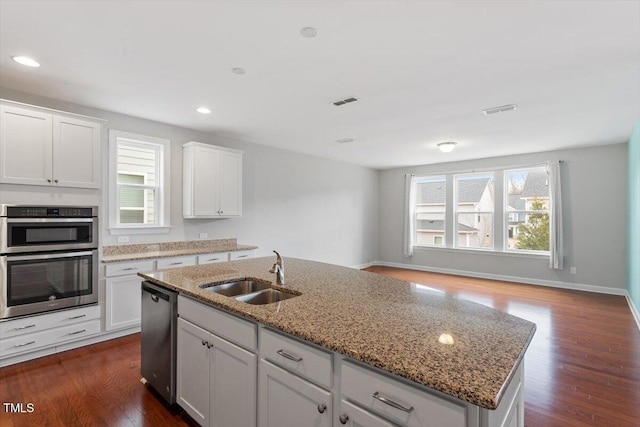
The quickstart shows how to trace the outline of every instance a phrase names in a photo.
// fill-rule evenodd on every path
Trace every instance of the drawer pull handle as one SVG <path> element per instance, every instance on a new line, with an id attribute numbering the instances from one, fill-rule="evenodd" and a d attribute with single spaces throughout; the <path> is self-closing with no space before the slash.
<path id="1" fill-rule="evenodd" d="M 296 362 L 300 362 L 304 359 L 303 358 L 293 355 L 287 352 L 282 349 L 281 349 L 276 352 L 276 353 L 285 358 Z"/>
<path id="2" fill-rule="evenodd" d="M 87 331 L 85 330 L 87 329 L 82 329 L 84 330 L 80 330 L 75 332 L 68 333 L 68 335 L 74 335 L 79 334 Z"/>
<path id="3" fill-rule="evenodd" d="M 213 258 L 206 260 L 207 261 L 216 261 L 220 259 L 221 258 Z"/>
<path id="4" fill-rule="evenodd" d="M 249 256 L 247 255 L 241 255 L 237 256 L 237 258 L 245 258 Z"/>
<path id="5" fill-rule="evenodd" d="M 327 409 L 326 404 L 319 404 L 317 407 L 318 412 L 321 414 L 323 414 L 326 410 Z"/>
<path id="6" fill-rule="evenodd" d="M 68 320 L 70 320 L 82 318 L 88 316 L 85 314 L 81 314 L 83 315 L 72 316 L 74 317 L 69 317 Z"/>
<path id="7" fill-rule="evenodd" d="M 137 267 L 130 267 L 126 268 L 123 268 L 122 271 L 128 271 L 137 270 Z"/>
<path id="8" fill-rule="evenodd" d="M 349 420 L 349 416 L 347 415 L 340 415 L 339 420 L 341 424 L 346 425 Z"/>
<path id="9" fill-rule="evenodd" d="M 170 265 L 180 265 L 184 263 L 182 262 L 174 262 L 172 263 L 168 264 Z"/>
<path id="10" fill-rule="evenodd" d="M 398 409 L 407 413 L 411 413 L 412 412 L 414 408 L 412 406 L 408 408 L 394 401 L 384 397 L 380 396 L 379 392 L 375 392 L 372 397 L 394 408 Z"/>
<path id="11" fill-rule="evenodd" d="M 14 330 L 19 331 L 17 330 L 22 330 L 31 328 L 36 326 L 36 324 L 32 324 L 30 325 L 19 327 L 15 327 Z"/>
<path id="12" fill-rule="evenodd" d="M 20 344 L 18 344 L 13 347 L 17 347 L 16 348 L 20 347 L 29 346 L 27 345 L 35 344 L 36 341 L 31 341 L 26 343 Z"/>

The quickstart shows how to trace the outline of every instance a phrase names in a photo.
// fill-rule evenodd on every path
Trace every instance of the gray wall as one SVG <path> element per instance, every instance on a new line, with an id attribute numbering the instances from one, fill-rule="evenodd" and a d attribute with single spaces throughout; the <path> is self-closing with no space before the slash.
<path id="1" fill-rule="evenodd" d="M 277 249 L 285 256 L 292 256 L 351 266 L 370 262 L 378 259 L 378 174 L 375 170 L 254 144 L 115 113 L 72 104 L 0 88 L 0 98 L 106 119 L 108 123 L 103 128 L 103 190 L 55 189 L 17 185 L 0 184 L 0 203 L 39 203 L 100 204 L 103 221 L 101 241 L 103 245 L 117 244 L 117 237 L 110 235 L 106 227 L 108 195 L 107 174 L 108 128 L 170 139 L 172 144 L 171 153 L 171 230 L 169 234 L 142 235 L 129 235 L 131 243 L 135 243 L 198 239 L 199 233 L 206 232 L 209 238 L 238 238 L 239 243 L 259 245 L 258 256 L 271 255 L 271 250 Z M 182 143 L 196 141 L 243 150 L 243 217 L 235 219 L 187 220 L 182 219 Z"/>
<path id="2" fill-rule="evenodd" d="M 623 290 L 626 285 L 627 187 L 627 143 L 607 146 L 510 156 L 487 159 L 393 169 L 381 171 L 380 180 L 380 228 L 379 260 L 388 263 L 408 264 L 436 270 L 441 269 L 465 272 L 482 276 L 507 276 L 540 283 L 564 282 L 579 285 L 600 286 Z M 534 257 L 496 253 L 471 253 L 458 250 L 417 249 L 411 259 L 403 256 L 404 173 L 413 173 L 420 175 L 522 165 L 546 161 L 551 159 L 564 160 L 562 171 L 565 249 L 565 269 L 561 271 L 548 269 L 548 258 Z M 569 273 L 572 266 L 576 268 L 576 274 Z"/>

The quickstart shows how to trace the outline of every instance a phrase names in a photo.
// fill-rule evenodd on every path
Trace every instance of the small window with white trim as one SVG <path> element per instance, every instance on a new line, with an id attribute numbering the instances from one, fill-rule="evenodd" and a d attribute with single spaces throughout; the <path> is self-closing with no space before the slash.
<path id="1" fill-rule="evenodd" d="M 146 232 L 153 231 L 167 231 L 161 229 L 169 227 L 169 153 L 170 141 L 166 139 L 134 134 L 115 130 L 110 130 L 109 160 L 110 190 L 109 198 L 110 203 L 109 222 L 112 233 L 118 234 L 117 229 L 126 229 L 126 233 L 138 230 Z"/>

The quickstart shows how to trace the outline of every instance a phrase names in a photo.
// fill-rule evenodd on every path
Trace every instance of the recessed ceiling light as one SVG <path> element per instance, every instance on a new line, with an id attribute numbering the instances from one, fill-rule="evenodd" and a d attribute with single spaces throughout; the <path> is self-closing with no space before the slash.
<path id="1" fill-rule="evenodd" d="M 458 143 L 451 141 L 447 142 L 442 142 L 437 144 L 437 145 L 442 152 L 447 153 L 453 151 L 454 148 L 457 144 Z"/>
<path id="2" fill-rule="evenodd" d="M 236 67 L 232 69 L 232 72 L 239 75 L 245 74 L 245 69 L 238 67 Z"/>
<path id="3" fill-rule="evenodd" d="M 196 110 L 196 111 L 202 114 L 210 114 L 211 112 L 211 110 L 209 108 L 205 107 L 201 107 Z"/>
<path id="4" fill-rule="evenodd" d="M 25 56 L 12 56 L 12 59 L 19 64 L 31 67 L 40 67 L 39 63 L 33 59 Z"/>
<path id="5" fill-rule="evenodd" d="M 317 29 L 313 27 L 305 27 L 300 30 L 301 35 L 306 38 L 313 38 L 317 36 Z"/>
<path id="6" fill-rule="evenodd" d="M 337 141 L 335 142 L 339 143 L 347 143 L 352 142 L 355 140 L 352 138 L 343 138 L 335 140 Z"/>

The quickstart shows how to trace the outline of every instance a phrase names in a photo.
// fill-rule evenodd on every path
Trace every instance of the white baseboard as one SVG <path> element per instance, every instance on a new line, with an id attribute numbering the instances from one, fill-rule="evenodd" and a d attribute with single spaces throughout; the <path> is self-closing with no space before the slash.
<path id="1" fill-rule="evenodd" d="M 545 286 L 566 289 L 584 291 L 622 296 L 628 295 L 626 289 L 620 289 L 603 286 L 592 285 L 555 281 L 494 274 L 477 272 L 462 270 L 449 269 L 409 264 L 386 262 L 379 261 L 371 264 L 376 265 L 401 268 L 454 275 L 520 283 Z"/>
<path id="2" fill-rule="evenodd" d="M 640 330 L 640 313 L 638 309 L 635 305 L 629 294 L 627 292 L 626 296 L 630 309 L 638 327 Z"/>
<path id="3" fill-rule="evenodd" d="M 350 268 L 357 269 L 362 269 L 370 267 L 375 265 L 379 265 L 378 263 L 374 262 L 371 262 L 367 263 L 358 265 L 350 266 Z"/>

